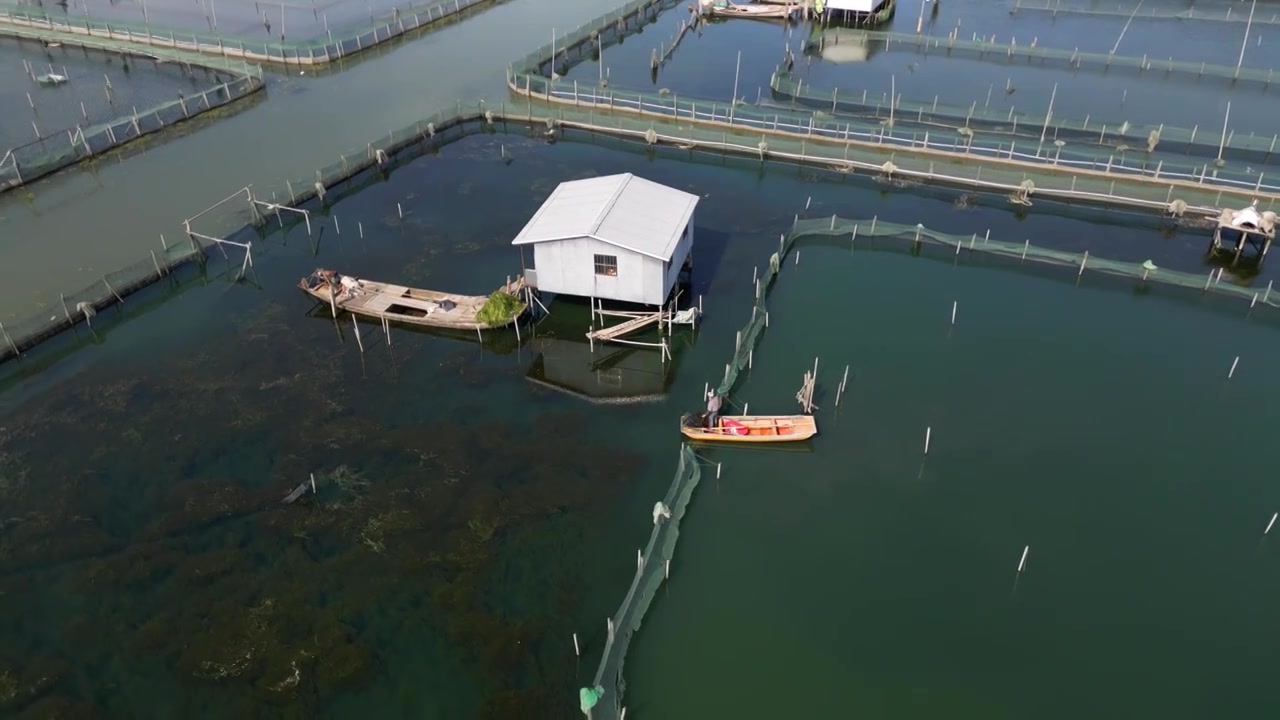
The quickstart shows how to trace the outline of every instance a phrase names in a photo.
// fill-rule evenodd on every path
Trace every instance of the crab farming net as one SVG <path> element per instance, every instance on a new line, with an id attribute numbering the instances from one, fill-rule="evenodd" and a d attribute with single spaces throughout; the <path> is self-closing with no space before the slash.
<path id="1" fill-rule="evenodd" d="M 1013 11 L 1047 12 L 1057 16 L 1081 15 L 1125 18 L 1248 23 L 1256 25 L 1280 25 L 1280 12 L 1273 6 L 1263 6 L 1260 10 L 1255 7 L 1251 18 L 1251 8 L 1245 3 L 1220 2 L 1196 3 L 1192 0 L 1179 3 L 1157 3 L 1149 5 L 1131 0 L 1120 2 L 1113 0 L 1015 0 Z"/>
<path id="2" fill-rule="evenodd" d="M 1063 164 L 1091 167 L 1108 161 L 1154 174 L 1156 166 L 1162 167 L 1161 175 L 1195 177 L 1207 172 L 1216 174 L 1216 179 L 1244 187 L 1265 184 L 1264 174 L 1252 167 L 1272 162 L 1280 140 L 1280 133 L 1269 136 L 1229 131 L 1224 139 L 1221 130 L 1142 124 L 1125 121 L 1103 121 L 1087 116 L 1081 119 L 1038 113 L 997 110 L 977 101 L 965 106 L 940 103 L 937 98 L 923 102 L 900 97 L 893 103 L 886 93 L 881 95 L 812 86 L 780 69 L 770 77 L 771 98 L 795 109 L 802 108 L 831 114 L 861 127 L 889 125 L 935 132 L 941 142 L 950 137 L 964 140 L 966 145 L 984 147 L 1001 154 L 1021 145 L 1021 156 L 1047 158 Z"/>
<path id="3" fill-rule="evenodd" d="M 242 61 L 218 57 L 199 58 L 193 63 L 192 57 L 176 51 L 157 48 L 138 58 L 180 64 L 187 75 L 197 82 L 196 68 L 204 70 L 209 82 L 193 91 L 179 93 L 173 100 L 142 109 L 130 108 L 130 112 L 104 121 L 49 132 L 34 142 L 8 149 L 0 158 L 0 192 L 26 184 L 71 165 L 214 109 L 226 106 L 264 88 L 262 68 Z M 58 42 L 92 51 L 133 54 L 138 48 L 99 39 L 72 35 L 58 38 Z M 11 36 L 48 40 L 47 34 L 37 29 L 5 27 L 3 33 Z"/>
<path id="4" fill-rule="evenodd" d="M 1160 77 L 1178 76 L 1206 81 L 1216 80 L 1224 84 L 1251 83 L 1268 86 L 1280 79 L 1280 74 L 1273 68 L 1233 66 L 1204 62 L 1184 61 L 1147 55 L 1133 56 L 1042 46 L 1035 42 L 1020 44 L 1014 42 L 1002 43 L 973 34 L 970 38 L 960 38 L 958 29 L 949 34 L 942 36 L 867 30 L 850 37 L 878 51 L 890 52 L 894 51 L 924 54 L 944 54 L 950 57 L 970 58 L 990 62 L 1032 64 L 1038 67 L 1054 67 L 1105 72 L 1131 71 L 1140 75 L 1149 73 Z"/>
<path id="5" fill-rule="evenodd" d="M 1256 202 L 1260 210 L 1275 209 L 1280 185 L 1271 185 L 1261 176 L 1249 182 L 1221 174 L 1216 163 L 1206 163 L 1195 174 L 1166 171 L 1161 161 L 1138 163 L 1111 156 L 1069 164 L 1066 149 L 1046 141 L 1042 147 L 1020 150 L 1016 143 L 990 145 L 986 138 L 934 132 L 917 127 L 880 125 L 868 127 L 828 114 L 687 98 L 660 92 L 649 93 L 597 87 L 520 72 L 511 76 L 511 89 L 531 100 L 527 112 L 545 117 L 550 132 L 557 127 L 578 128 L 682 148 L 717 151 L 768 160 L 809 164 L 838 172 L 880 176 L 894 182 L 923 182 L 1009 195 L 1012 201 L 1028 205 L 1037 197 L 1165 211 L 1175 215 L 1189 213 L 1215 218 L 1224 206 L 1247 206 Z"/>
<path id="6" fill-rule="evenodd" d="M 1159 284 L 1232 297 L 1251 303 L 1280 307 L 1280 294 L 1274 293 L 1270 283 L 1263 289 L 1222 282 L 1223 270 L 1218 268 L 1202 273 L 1193 273 L 1158 267 L 1150 261 L 1132 262 L 1107 259 L 1087 252 L 1070 252 L 1032 244 L 1029 238 L 1021 242 L 993 239 L 987 234 L 951 234 L 928 228 L 921 224 L 910 225 L 883 221 L 878 219 L 847 219 L 834 216 L 823 218 L 798 218 L 787 242 L 819 238 L 829 241 L 833 238 L 846 238 L 851 247 L 872 239 L 886 239 L 910 246 L 930 245 L 945 248 L 948 254 L 958 256 L 964 253 L 978 253 L 1025 263 L 1034 263 L 1065 268 L 1080 276 L 1086 272 L 1133 279 L 1145 284 Z"/>
<path id="7" fill-rule="evenodd" d="M 73 34 L 121 44 L 140 44 L 223 57 L 234 57 L 250 61 L 289 64 L 322 65 L 366 50 L 388 40 L 446 20 L 464 16 L 468 11 L 496 0 L 431 0 L 427 2 L 394 9 L 381 17 L 370 15 L 368 21 L 355 26 L 331 28 L 326 27 L 321 35 L 296 41 L 247 39 L 223 34 L 203 33 L 142 23 L 98 19 L 28 4 L 5 3 L 0 6 L 0 22 L 6 34 L 14 34 L 15 28 L 36 32 Z"/>

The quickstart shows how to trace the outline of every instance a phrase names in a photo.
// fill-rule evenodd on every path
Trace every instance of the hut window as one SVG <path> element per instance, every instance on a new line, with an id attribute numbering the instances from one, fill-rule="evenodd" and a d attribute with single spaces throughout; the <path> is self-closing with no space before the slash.
<path id="1" fill-rule="evenodd" d="M 595 274 L 611 277 L 617 277 L 617 256 L 605 255 L 595 254 L 594 261 Z"/>

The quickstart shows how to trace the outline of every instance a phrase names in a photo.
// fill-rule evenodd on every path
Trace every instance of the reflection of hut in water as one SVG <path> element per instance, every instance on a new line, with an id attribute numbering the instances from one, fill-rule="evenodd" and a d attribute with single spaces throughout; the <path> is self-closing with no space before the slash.
<path id="1" fill-rule="evenodd" d="M 804 50 L 805 54 L 834 64 L 867 62 L 874 53 L 883 47 L 883 43 L 875 43 L 870 40 L 866 31 L 849 27 L 827 26 L 814 23 Z"/>
<path id="2" fill-rule="evenodd" d="M 539 336 L 529 341 L 535 357 L 526 375 L 532 382 L 594 403 L 625 404 L 660 401 L 665 398 L 673 367 L 673 363 L 664 363 L 661 350 L 632 347 L 600 346 L 593 353 L 588 343 L 570 339 Z"/>

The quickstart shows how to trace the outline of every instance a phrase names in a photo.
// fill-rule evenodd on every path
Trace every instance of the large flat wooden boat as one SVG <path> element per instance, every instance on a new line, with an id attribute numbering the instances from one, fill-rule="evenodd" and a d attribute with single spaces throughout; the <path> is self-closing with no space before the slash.
<path id="1" fill-rule="evenodd" d="M 767 7 L 758 5 L 740 5 L 724 0 L 701 0 L 701 9 L 703 14 L 713 17 L 739 17 L 757 19 L 788 19 L 799 9 L 793 5 Z"/>
<path id="2" fill-rule="evenodd" d="M 809 415 L 765 416 L 721 416 L 714 427 L 707 427 L 704 421 L 705 413 L 692 413 L 681 419 L 681 433 L 691 439 L 710 442 L 761 443 L 795 442 L 806 440 L 817 434 L 816 420 Z"/>
<path id="3" fill-rule="evenodd" d="M 414 325 L 465 330 L 489 329 L 507 326 L 514 322 L 528 309 L 527 304 L 520 300 L 524 287 L 523 276 L 511 281 L 498 290 L 517 299 L 515 313 L 501 322 L 485 323 L 477 317 L 490 298 L 486 296 L 470 296 L 440 292 L 360 279 L 323 269 L 318 269 L 298 283 L 304 292 L 327 305 L 356 315 Z"/>

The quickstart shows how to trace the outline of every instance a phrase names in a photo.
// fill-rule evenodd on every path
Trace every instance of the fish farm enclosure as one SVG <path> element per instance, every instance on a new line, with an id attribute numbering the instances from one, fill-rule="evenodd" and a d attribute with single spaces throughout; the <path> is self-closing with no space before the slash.
<path id="1" fill-rule="evenodd" d="M 220 161 L 200 136 L 248 116 L 266 139 L 308 122 L 295 95 L 332 92 L 332 113 L 360 112 L 336 90 L 357 75 L 371 98 L 406 90 L 356 66 L 374 48 L 391 64 L 415 47 L 487 32 L 486 18 L 503 11 L 527 26 L 507 57 L 459 57 L 442 43 L 429 68 L 490 67 L 484 87 L 333 155 L 307 157 L 314 170 L 241 181 L 174 213 L 171 227 L 131 264 L 87 268 L 92 284 L 14 303 L 0 318 L 0 712 L 15 717 L 514 717 L 665 718 L 831 716 L 1016 718 L 1270 716 L 1280 707 L 1270 683 L 1280 559 L 1270 546 L 1280 507 L 1264 456 L 1205 441 L 1205 428 L 1268 420 L 1280 386 L 1269 362 L 1280 350 L 1280 295 L 1270 251 L 1280 196 L 1274 65 L 1280 5 L 1264 0 L 889 0 L 878 15 L 843 17 L 821 4 L 592 3 L 553 27 L 531 0 L 300 4 L 149 1 L 4 4 L 0 12 L 0 198 L 51 214 L 87 212 L 68 178 L 146 159 L 148 133 L 192 155 L 173 180 Z M 660 309 L 536 291 L 536 267 L 511 241 L 563 182 L 626 173 L 694 196 L 689 272 Z M 430 303 L 415 324 L 346 310 L 333 293 L 368 281 L 497 304 L 495 288 L 519 288 L 513 322 L 432 328 Z M 747 447 L 681 438 L 682 416 L 703 409 L 711 389 L 723 398 L 722 417 L 812 415 L 813 439 Z M 299 287 L 333 270 L 328 302 Z M 14 238 L 3 272 L 20 273 L 26 245 Z M 616 278 L 621 265 L 596 251 L 593 274 Z M 140 181 L 130 199 L 160 192 Z"/>

